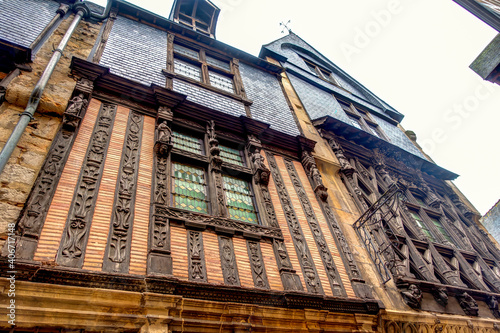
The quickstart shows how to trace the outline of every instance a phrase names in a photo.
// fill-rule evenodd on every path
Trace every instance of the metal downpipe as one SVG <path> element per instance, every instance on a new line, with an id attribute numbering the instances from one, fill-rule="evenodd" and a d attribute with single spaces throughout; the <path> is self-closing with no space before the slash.
<path id="1" fill-rule="evenodd" d="M 34 88 L 30 96 L 28 103 L 17 124 L 10 136 L 5 145 L 0 153 L 0 174 L 2 173 L 9 159 L 29 122 L 33 119 L 33 116 L 37 108 L 47 83 L 51 76 L 66 46 L 74 31 L 78 25 L 84 14 L 84 9 L 79 8 L 70 26 L 53 54 L 40 78 Z"/>

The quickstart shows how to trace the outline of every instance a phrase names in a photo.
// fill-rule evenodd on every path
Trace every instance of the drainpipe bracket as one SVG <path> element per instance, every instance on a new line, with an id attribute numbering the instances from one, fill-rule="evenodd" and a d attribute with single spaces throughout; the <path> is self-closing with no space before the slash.
<path id="1" fill-rule="evenodd" d="M 31 113 L 27 111 L 25 111 L 17 115 L 22 116 L 28 116 L 30 118 L 30 122 L 34 120 L 35 120 L 35 119 Z"/>
<path id="2" fill-rule="evenodd" d="M 77 13 L 80 11 L 82 11 L 83 12 L 82 17 L 85 19 L 89 19 L 91 16 L 91 11 L 86 3 L 85 3 L 79 2 L 81 3 L 77 3 L 73 6 L 73 10 L 76 14 Z"/>

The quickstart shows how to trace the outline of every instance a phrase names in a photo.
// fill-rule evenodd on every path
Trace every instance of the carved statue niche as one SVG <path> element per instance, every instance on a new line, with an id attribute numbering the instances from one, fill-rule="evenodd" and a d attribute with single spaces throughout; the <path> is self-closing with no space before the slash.
<path id="1" fill-rule="evenodd" d="M 318 169 L 314 158 L 309 151 L 302 151 L 302 163 L 306 172 L 313 182 L 314 191 L 322 201 L 326 201 L 328 197 L 328 189 L 324 186 L 321 175 Z"/>
<path id="2" fill-rule="evenodd" d="M 350 171 L 354 172 L 354 168 L 353 167 L 345 156 L 343 151 L 342 149 L 337 143 L 334 139 L 329 139 L 329 144 L 337 158 L 341 167 L 341 170 L 344 172 Z"/>
<path id="3" fill-rule="evenodd" d="M 213 169 L 220 170 L 223 161 L 220 157 L 220 152 L 219 143 L 216 137 L 215 128 L 215 121 L 211 120 L 207 122 L 207 124 L 206 131 L 208 135 L 209 151 L 210 161 L 212 165 Z"/>
<path id="4" fill-rule="evenodd" d="M 168 156 L 173 146 L 172 137 L 172 132 L 166 121 L 161 121 L 163 122 L 159 123 L 156 129 L 156 137 L 157 137 L 155 145 L 155 149 L 159 155 Z"/>
<path id="5" fill-rule="evenodd" d="M 448 303 L 448 297 L 446 288 L 442 287 L 438 287 L 440 288 L 436 288 L 433 292 L 433 296 L 436 301 L 441 305 L 444 307 L 446 307 Z"/>
<path id="6" fill-rule="evenodd" d="M 407 291 L 402 291 L 401 294 L 406 304 L 415 309 L 420 309 L 423 295 L 421 291 L 416 284 L 410 284 Z"/>
<path id="7" fill-rule="evenodd" d="M 93 89 L 93 82 L 87 79 L 83 78 L 77 82 L 73 96 L 69 101 L 66 109 L 63 116 L 63 127 L 67 130 L 73 131 L 77 128 L 88 105 L 89 100 Z"/>
<path id="8" fill-rule="evenodd" d="M 499 306 L 497 298 L 494 296 L 492 295 L 488 297 L 487 303 L 491 311 L 495 317 L 496 318 L 500 318 Z"/>
<path id="9" fill-rule="evenodd" d="M 478 305 L 476 301 L 466 292 L 456 296 L 458 297 L 459 303 L 466 315 L 473 316 L 477 316 L 478 314 Z"/>
<path id="10" fill-rule="evenodd" d="M 260 140 L 253 135 L 248 136 L 247 148 L 251 163 L 251 167 L 254 174 L 254 179 L 256 184 L 260 184 L 264 186 L 268 185 L 270 177 L 270 171 L 265 164 L 265 159 L 260 153 L 262 148 Z"/>

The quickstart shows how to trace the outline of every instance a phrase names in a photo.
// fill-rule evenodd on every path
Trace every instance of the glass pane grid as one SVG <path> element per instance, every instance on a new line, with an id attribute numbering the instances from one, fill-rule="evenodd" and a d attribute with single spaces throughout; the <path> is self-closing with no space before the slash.
<path id="1" fill-rule="evenodd" d="M 173 163 L 173 199 L 175 207 L 202 213 L 208 213 L 206 198 L 206 193 L 205 174 L 203 169 L 189 166 L 177 163 Z"/>
<path id="2" fill-rule="evenodd" d="M 228 176 L 223 176 L 225 193 L 229 216 L 232 219 L 250 223 L 258 223 L 257 215 L 254 207 L 250 189 L 248 182 Z"/>
<path id="3" fill-rule="evenodd" d="M 234 92 L 233 82 L 231 78 L 227 77 L 211 71 L 209 71 L 209 76 L 210 84 L 214 87 L 218 88 L 231 93 L 235 93 Z"/>
<path id="4" fill-rule="evenodd" d="M 220 145 L 219 146 L 221 150 L 220 155 L 223 161 L 241 166 L 244 166 L 243 159 L 241 155 L 239 150 L 234 149 Z"/>
<path id="5" fill-rule="evenodd" d="M 199 59 L 199 53 L 196 51 L 185 47 L 177 44 L 174 44 L 174 51 L 180 54 L 181 54 L 197 59 Z"/>
<path id="6" fill-rule="evenodd" d="M 179 74 L 193 79 L 199 81 L 201 80 L 201 70 L 200 68 L 188 63 L 178 60 L 179 59 L 174 59 L 174 71 Z"/>
<path id="7" fill-rule="evenodd" d="M 208 56 L 206 56 L 206 60 L 207 64 L 229 71 L 230 71 L 230 67 L 228 62 L 224 61 Z"/>
<path id="8" fill-rule="evenodd" d="M 197 138 L 193 137 L 177 132 L 173 131 L 173 142 L 174 146 L 180 149 L 198 154 L 202 154 L 202 148 L 200 140 Z"/>

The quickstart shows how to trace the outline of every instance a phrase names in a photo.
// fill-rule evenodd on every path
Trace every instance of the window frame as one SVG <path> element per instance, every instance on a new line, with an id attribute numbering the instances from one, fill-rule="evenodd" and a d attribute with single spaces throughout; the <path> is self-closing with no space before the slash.
<path id="1" fill-rule="evenodd" d="M 206 49 L 181 40 L 176 40 L 172 45 L 173 66 L 172 70 L 175 75 L 180 77 L 185 80 L 208 87 L 215 89 L 219 92 L 223 92 L 227 94 L 238 95 L 238 91 L 235 78 L 234 60 L 214 52 L 207 51 Z M 200 69 L 200 79 L 197 80 L 176 71 L 175 68 L 175 60 L 179 60 Z M 230 80 L 232 87 L 232 91 L 221 88 L 211 82 L 210 73 L 214 73 L 217 75 L 228 78 Z M 227 63 L 228 67 L 227 70 L 221 67 L 207 61 L 207 57 L 212 58 Z M 193 57 L 176 49 L 176 45 L 192 51 L 198 54 L 197 58 Z"/>
<path id="2" fill-rule="evenodd" d="M 391 141 L 370 114 L 367 110 L 357 107 L 352 103 L 342 99 L 336 98 L 337 101 L 349 119 L 356 119 L 360 125 L 360 129 L 380 139 L 389 142 Z M 355 125 L 348 124 L 355 127 Z"/>
<path id="3" fill-rule="evenodd" d="M 168 190 L 170 194 L 169 206 L 176 209 L 184 210 L 190 212 L 214 216 L 217 210 L 217 199 L 216 178 L 213 174 L 213 168 L 211 164 L 209 155 L 210 149 L 209 138 L 204 128 L 199 124 L 189 121 L 178 121 L 174 120 L 172 124 L 172 133 L 181 133 L 200 140 L 201 146 L 201 153 L 196 153 L 192 151 L 184 149 L 174 143 L 170 154 Z M 229 160 L 222 158 L 222 166 L 219 171 L 222 183 L 222 190 L 224 194 L 225 218 L 241 223 L 246 223 L 264 226 L 263 220 L 260 214 L 261 208 L 254 187 L 251 169 L 248 167 L 249 163 L 245 145 L 234 138 L 226 138 L 223 134 L 221 137 L 219 147 L 222 146 L 237 150 L 242 158 L 242 165 L 232 163 Z M 174 199 L 174 163 L 176 163 L 190 167 L 195 167 L 203 169 L 205 176 L 205 181 L 207 209 L 207 213 L 175 206 Z M 224 175 L 246 182 L 249 188 L 251 200 L 256 217 L 256 223 L 248 222 L 236 219 L 229 218 L 228 200 L 224 186 Z"/>

